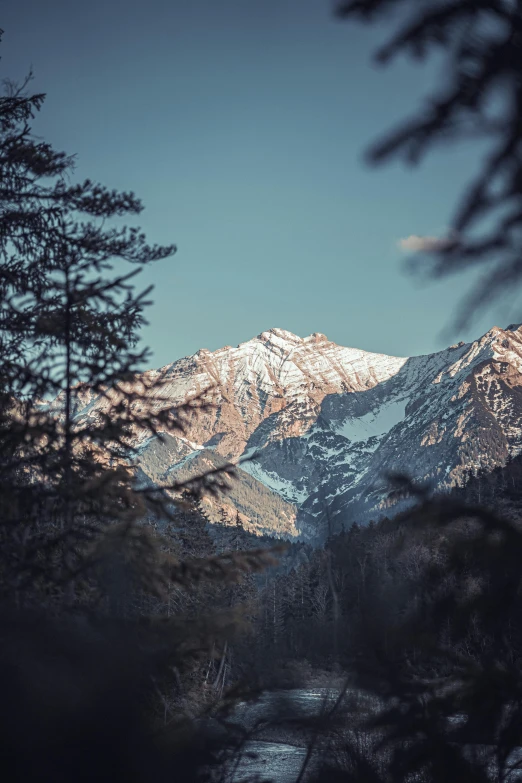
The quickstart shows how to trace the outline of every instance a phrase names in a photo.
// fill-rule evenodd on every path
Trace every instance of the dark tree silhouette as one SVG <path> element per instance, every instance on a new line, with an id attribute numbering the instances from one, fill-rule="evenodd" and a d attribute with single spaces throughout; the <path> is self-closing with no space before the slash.
<path id="1" fill-rule="evenodd" d="M 127 535 L 136 523 L 153 513 L 169 514 L 173 492 L 184 488 L 196 496 L 203 488 L 216 493 L 227 485 L 222 476 L 234 472 L 230 465 L 164 488 L 137 485 L 132 464 L 137 432 L 161 437 L 161 433 L 183 429 L 185 419 L 205 403 L 201 397 L 176 406 L 163 391 L 165 380 L 160 373 L 142 372 L 151 354 L 138 346 L 149 290 L 136 294 L 133 281 L 142 267 L 173 255 L 175 246 L 150 246 L 139 229 L 109 225 L 110 218 L 138 215 L 143 207 L 133 193 L 118 193 L 90 181 L 70 185 L 74 160 L 31 135 L 31 118 L 43 103 L 44 96 L 27 94 L 30 78 L 19 89 L 10 83 L 0 101 L 0 334 L 0 494 L 2 509 L 0 591 L 21 601 L 26 591 L 63 598 L 67 585 L 67 603 L 74 603 L 76 590 L 100 563 L 108 563 L 107 542 L 120 548 L 112 556 L 144 563 L 151 548 L 142 526 L 137 534 Z M 96 397 L 104 399 L 95 416 L 76 416 L 77 401 L 87 402 Z M 102 547 L 93 544 L 108 524 L 112 532 Z M 133 557 L 123 551 L 129 542 L 142 553 Z M 121 523 L 119 538 L 113 531 L 115 521 Z"/>
<path id="2" fill-rule="evenodd" d="M 162 373 L 144 372 L 150 353 L 138 345 L 149 291 L 135 292 L 135 276 L 145 265 L 171 257 L 176 247 L 150 245 L 137 227 L 121 227 L 112 219 L 139 215 L 143 206 L 133 193 L 120 193 L 90 181 L 71 184 L 75 160 L 34 136 L 31 125 L 46 96 L 29 93 L 30 76 L 20 87 L 7 82 L 0 98 L 0 637 L 2 652 L 0 679 L 4 696 L 0 722 L 5 742 L 0 757 L 2 773 L 16 761 L 19 780 L 61 780 L 97 776 L 107 780 L 162 779 L 166 761 L 152 737 L 158 698 L 200 658 L 220 657 L 241 622 L 240 612 L 227 600 L 203 605 L 201 583 L 217 583 L 219 590 L 274 561 L 268 550 L 216 554 L 202 550 L 204 521 L 192 502 L 204 492 L 217 493 L 225 489 L 234 466 L 227 465 L 164 487 L 142 485 L 134 465 L 136 434 L 161 437 L 163 432 L 183 430 L 185 419 L 210 402 L 204 394 L 176 407 L 165 393 Z M 181 777 L 190 781 L 209 757 L 190 751 L 199 736 L 196 725 L 169 705 L 170 762 L 182 759 Z M 194 525 L 191 546 L 175 551 L 171 541 L 157 536 L 156 521 L 179 522 L 181 507 Z M 174 588 L 194 595 L 178 612 L 165 600 Z M 102 398 L 96 414 L 78 413 L 78 401 L 86 402 Z M 222 672 L 219 695 L 226 698 Z M 91 650 L 92 662 L 81 652 Z"/>
<path id="3" fill-rule="evenodd" d="M 377 163 L 402 153 L 410 164 L 416 164 L 435 144 L 483 139 L 488 149 L 484 165 L 458 202 L 449 235 L 435 243 L 421 264 L 413 263 L 413 267 L 438 277 L 465 269 L 482 267 L 484 271 L 478 283 L 461 307 L 455 320 L 458 327 L 468 323 L 477 307 L 491 303 L 498 294 L 512 293 L 522 276 L 521 241 L 522 219 L 522 86 L 520 79 L 522 64 L 522 4 L 517 0 L 348 0 L 337 4 L 337 17 L 346 20 L 359 20 L 371 23 L 381 18 L 391 20 L 394 11 L 399 19 L 396 31 L 377 52 L 375 58 L 378 63 L 385 64 L 403 52 L 421 60 L 437 49 L 443 56 L 443 73 L 439 87 L 414 117 L 376 143 L 368 152 L 369 161 Z"/>
<path id="4" fill-rule="evenodd" d="M 79 185 L 68 183 L 74 160 L 31 135 L 32 115 L 41 108 L 44 96 L 27 94 L 29 79 L 19 88 L 9 84 L 0 101 L 0 168 L 1 192 L 0 235 L 0 316 L 2 421 L 0 479 L 3 517 L 2 586 L 7 595 L 12 590 L 19 601 L 26 586 L 33 590 L 52 573 L 57 578 L 55 555 L 71 542 L 89 539 L 103 520 L 134 521 L 145 510 L 132 490 L 132 473 L 128 466 L 129 438 L 137 424 L 152 431 L 180 427 L 179 415 L 165 399 L 153 409 L 145 393 L 157 381 L 135 376 L 149 354 L 136 348 L 147 292 L 136 296 L 132 282 L 137 269 L 115 270 L 115 264 L 142 266 L 173 254 L 175 247 L 150 247 L 136 228 L 106 228 L 106 219 L 139 213 L 143 207 L 132 193 L 117 193 L 87 180 Z M 76 397 L 104 394 L 108 404 L 97 420 L 75 420 Z M 63 583 L 83 569 L 71 548 L 58 580 Z"/>

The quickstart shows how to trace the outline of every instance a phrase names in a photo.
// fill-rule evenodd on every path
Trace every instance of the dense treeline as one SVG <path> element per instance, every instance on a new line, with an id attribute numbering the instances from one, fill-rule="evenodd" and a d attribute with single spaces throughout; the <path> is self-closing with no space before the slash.
<path id="1" fill-rule="evenodd" d="M 269 687 L 294 684 L 306 685 L 325 680 L 325 673 L 351 672 L 360 660 L 376 660 L 382 646 L 385 653 L 422 667 L 421 648 L 404 646 L 400 634 L 406 616 L 413 613 L 421 599 L 428 570 L 438 563 L 442 573 L 448 567 L 454 541 L 475 537 L 474 508 L 493 509 L 518 529 L 522 499 L 522 458 L 516 457 L 503 467 L 474 476 L 470 474 L 464 486 L 429 501 L 434 504 L 453 504 L 466 510 L 465 515 L 448 530 L 444 525 L 425 524 L 425 509 L 421 504 L 392 519 L 385 517 L 364 527 L 353 522 L 349 528 L 327 540 L 324 548 L 315 548 L 302 543 L 284 544 L 285 550 L 278 564 L 250 577 L 237 595 L 248 601 L 249 634 L 231 645 L 228 651 L 227 682 L 245 678 Z M 177 525 L 169 528 L 169 539 L 186 554 L 213 555 L 221 552 L 274 547 L 274 539 L 257 537 L 242 528 L 239 515 L 232 524 L 225 514 L 223 524 L 207 524 L 204 514 L 205 505 L 200 505 L 177 517 Z M 460 643 L 469 652 L 477 646 L 483 651 L 487 645 L 486 632 L 475 624 L 469 638 Z M 478 565 L 471 560 L 471 548 L 466 567 L 471 574 Z M 412 522 L 418 515 L 423 520 L 421 525 Z M 233 601 L 232 593 L 226 593 L 225 601 Z M 512 627 L 509 635 L 515 640 Z"/>
<path id="2" fill-rule="evenodd" d="M 384 635 L 381 641 L 391 652 L 396 629 L 422 590 L 422 580 L 428 568 L 438 561 L 443 563 L 451 550 L 451 535 L 474 535 L 473 507 L 493 508 L 518 527 L 522 500 L 522 458 L 516 457 L 505 466 L 476 476 L 469 474 L 465 485 L 437 499 L 469 506 L 471 515 L 456 524 L 451 534 L 443 527 L 411 526 L 411 510 L 392 519 L 385 517 L 364 527 L 352 522 L 350 527 L 327 541 L 324 548 L 318 549 L 302 544 L 290 546 L 279 567 L 257 578 L 259 592 L 256 629 L 257 671 L 262 673 L 264 661 L 271 661 L 264 673 L 267 678 L 276 675 L 273 664 L 274 659 L 280 663 L 283 682 L 285 663 L 302 662 L 304 672 L 316 668 L 349 671 L 357 659 L 375 655 L 377 642 L 372 635 L 378 631 Z M 236 546 L 246 547 L 247 534 L 235 532 Z M 409 658 L 419 661 L 419 651 L 412 650 Z M 227 528 L 222 528 L 218 535 L 226 536 Z"/>

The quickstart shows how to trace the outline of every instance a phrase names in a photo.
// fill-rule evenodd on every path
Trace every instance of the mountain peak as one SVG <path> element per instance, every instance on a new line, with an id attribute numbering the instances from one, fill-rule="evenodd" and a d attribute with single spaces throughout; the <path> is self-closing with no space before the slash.
<path id="1" fill-rule="evenodd" d="M 313 332 L 309 337 L 305 338 L 305 341 L 310 342 L 319 343 L 324 342 L 328 342 L 328 338 L 324 334 L 316 332 Z"/>
<path id="2" fill-rule="evenodd" d="M 301 343 L 305 342 L 314 343 L 329 342 L 328 338 L 323 333 L 315 332 L 308 336 L 303 338 L 289 331 L 275 327 L 261 333 L 256 339 L 260 339 L 266 341 L 273 341 L 275 338 L 293 343 Z"/>
<path id="3" fill-rule="evenodd" d="M 257 335 L 257 339 L 267 342 L 281 341 L 289 342 L 294 344 L 302 342 L 302 338 L 289 331 L 280 328 L 274 327 Z"/>
<path id="4" fill-rule="evenodd" d="M 282 328 L 271 328 L 235 347 L 225 346 L 212 352 L 205 348 L 162 369 L 167 384 L 164 391 L 176 405 L 212 389 L 212 404 L 188 421 L 185 433 L 172 432 L 161 442 L 138 430 L 134 440 L 140 468 L 152 481 L 191 476 L 210 466 L 256 453 L 256 457 L 242 463 L 238 483 L 224 502 L 246 516 L 253 530 L 316 539 L 321 536 L 325 502 L 338 529 L 354 520 L 361 522 L 400 510 L 386 488 L 383 469 L 406 473 L 421 482 L 430 482 L 442 491 L 462 482 L 466 469 L 491 468 L 522 452 L 522 325 L 511 325 L 505 329 L 495 326 L 472 343 L 460 343 L 450 349 L 408 359 L 338 345 L 317 331 L 304 338 Z M 79 420 L 108 412 L 107 396 L 78 396 L 75 414 Z"/>

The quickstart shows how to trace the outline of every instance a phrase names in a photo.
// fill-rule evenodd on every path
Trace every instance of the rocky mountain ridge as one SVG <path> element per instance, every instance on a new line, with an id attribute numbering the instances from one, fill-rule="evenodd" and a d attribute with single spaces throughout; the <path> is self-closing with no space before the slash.
<path id="1" fill-rule="evenodd" d="M 146 375 L 167 381 L 164 390 L 175 405 L 197 394 L 209 395 L 213 404 L 190 420 L 184 435 L 165 433 L 163 442 L 137 431 L 138 468 L 149 481 L 167 482 L 175 476 L 188 476 L 228 460 L 252 457 L 239 465 L 239 479 L 220 505 L 208 502 L 209 519 L 238 516 L 245 528 L 257 533 L 315 541 L 355 520 L 363 523 L 400 510 L 402 504 L 391 496 L 384 476 L 391 471 L 404 472 L 441 490 L 462 483 L 469 471 L 490 470 L 522 451 L 522 326 L 513 325 L 505 329 L 494 327 L 473 343 L 461 343 L 434 354 L 406 358 L 392 357 L 337 345 L 318 332 L 303 339 L 282 329 L 271 329 L 234 348 L 228 346 L 213 352 L 204 349 Z M 77 419 L 94 416 L 104 406 L 104 399 L 85 396 L 77 401 Z"/>

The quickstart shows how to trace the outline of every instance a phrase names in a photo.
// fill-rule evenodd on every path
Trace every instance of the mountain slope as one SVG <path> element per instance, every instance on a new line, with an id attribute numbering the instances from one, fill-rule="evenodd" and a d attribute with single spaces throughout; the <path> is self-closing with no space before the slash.
<path id="1" fill-rule="evenodd" d="M 474 343 L 460 344 L 431 355 L 399 358 L 338 346 L 319 333 L 303 339 L 281 329 L 272 329 L 235 348 L 228 346 L 214 352 L 203 350 L 150 373 L 168 380 L 168 394 L 174 404 L 207 390 L 214 404 L 190 420 L 184 437 L 168 432 L 163 443 L 136 432 L 140 471 L 157 483 L 229 460 L 255 455 L 241 465 L 239 481 L 225 501 L 225 512 L 237 510 L 244 525 L 257 533 L 320 540 L 330 530 L 400 510 L 401 504 L 391 499 L 384 477 L 388 471 L 399 471 L 443 489 L 462 483 L 469 470 L 491 469 L 522 450 L 522 327 L 512 325 L 505 330 L 495 327 Z M 105 406 L 103 399 L 86 396 L 77 402 L 77 417 L 92 417 Z M 209 517 L 216 520 L 221 513 L 215 504 L 209 507 Z"/>

